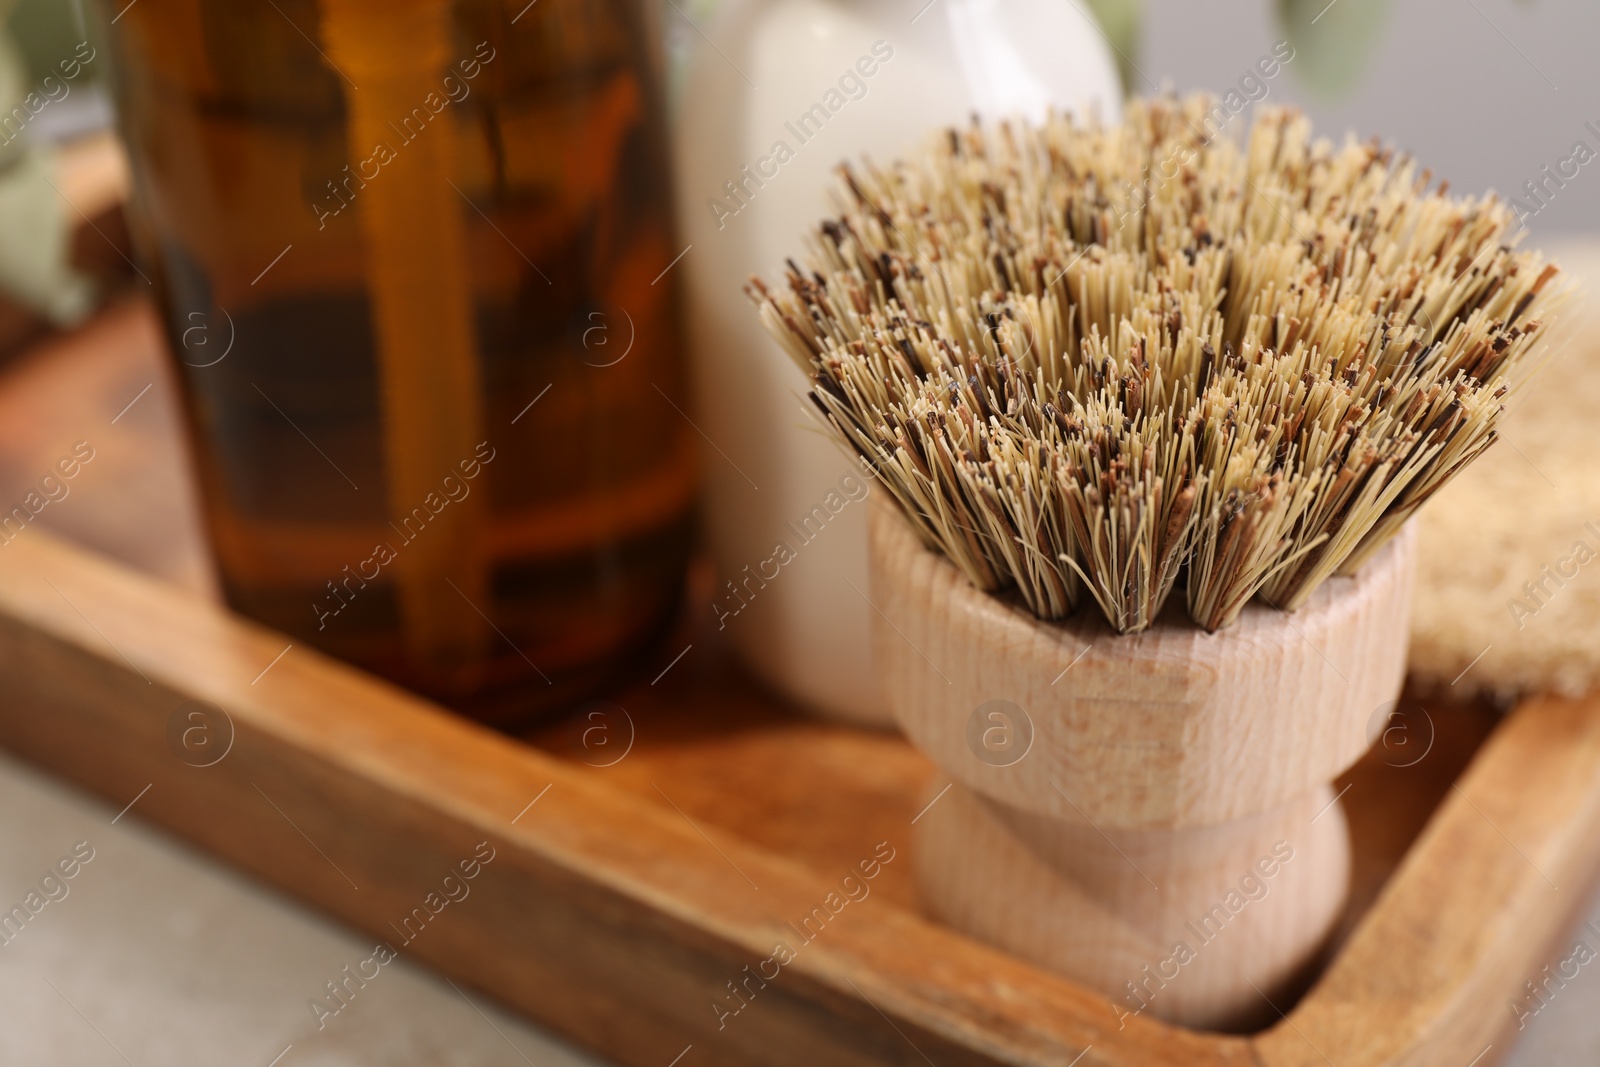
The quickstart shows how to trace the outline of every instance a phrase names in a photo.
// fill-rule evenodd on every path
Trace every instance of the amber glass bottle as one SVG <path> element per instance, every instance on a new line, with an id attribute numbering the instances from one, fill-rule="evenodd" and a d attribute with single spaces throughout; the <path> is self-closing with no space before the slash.
<path id="1" fill-rule="evenodd" d="M 665 139 L 654 26 L 637 0 L 146 0 L 127 6 L 103 5 L 120 122 L 134 169 L 137 224 L 181 375 L 208 522 L 228 602 L 243 613 L 487 720 L 509 725 L 613 683 L 668 622 L 682 588 L 693 495 L 692 429 L 682 414 L 682 373 Z"/>

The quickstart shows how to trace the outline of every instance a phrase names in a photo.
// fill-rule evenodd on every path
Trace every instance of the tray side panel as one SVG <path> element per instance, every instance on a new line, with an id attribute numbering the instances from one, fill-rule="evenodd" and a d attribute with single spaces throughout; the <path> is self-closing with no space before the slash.
<path id="1" fill-rule="evenodd" d="M 1448 796 L 1326 973 L 1283 1023 L 1256 1039 L 1261 1059 L 1272 1067 L 1314 1067 L 1332 1057 L 1342 1067 L 1410 1067 L 1446 1063 L 1493 1063 L 1508 1050 L 1517 1015 L 1509 1007 L 1525 993 L 1524 982 L 1538 980 L 1552 944 L 1585 902 L 1600 863 L 1600 707 L 1595 702 L 1537 698 L 1524 703 L 1496 730 Z"/>
<path id="2" fill-rule="evenodd" d="M 32 533 L 0 554 L 0 732 L 7 746 L 121 805 L 150 785 L 133 814 L 162 824 L 256 876 L 623 1063 L 659 1067 L 693 1044 L 692 1064 L 1097 1064 L 1248 1064 L 1254 1060 L 1244 1040 L 1183 1033 L 1137 1018 L 1121 1030 L 1106 1000 L 877 901 L 843 913 L 768 984 L 748 987 L 745 977 L 833 887 L 806 869 L 714 831 L 705 835 L 672 811 L 596 782 L 568 766 L 301 648 L 284 651 L 285 639 L 114 565 Z M 189 766 L 169 737 L 171 720 L 199 701 L 227 712 L 233 747 L 212 767 Z M 441 905 L 445 876 L 493 850 L 460 900 Z M 730 1004 L 729 982 L 756 992 L 734 1019 L 712 1007 Z"/>

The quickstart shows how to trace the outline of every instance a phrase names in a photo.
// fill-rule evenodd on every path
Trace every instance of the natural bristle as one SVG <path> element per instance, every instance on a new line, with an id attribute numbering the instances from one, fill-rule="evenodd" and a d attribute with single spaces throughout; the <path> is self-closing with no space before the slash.
<path id="1" fill-rule="evenodd" d="M 1245 145 L 1207 137 L 1208 100 L 1136 101 L 1120 127 L 1083 126 L 1059 116 L 1036 128 L 1011 124 L 948 132 L 916 162 L 846 171 L 844 215 L 818 228 L 809 274 L 792 264 L 786 287 L 751 286 L 765 324 L 813 380 L 812 398 L 841 441 L 867 460 L 922 537 L 986 591 L 1014 588 L 1035 615 L 1054 620 L 1091 601 L 1121 633 L 1151 626 L 1173 588 L 1184 586 L 1190 618 L 1210 631 L 1229 625 L 1252 598 L 1293 611 L 1330 575 L 1357 570 L 1433 492 L 1493 442 L 1505 391 L 1521 380 L 1558 287 L 1555 268 L 1510 246 L 1515 214 L 1496 198 L 1450 198 L 1408 159 L 1372 144 L 1313 142 L 1307 120 L 1288 109 L 1263 109 Z"/>

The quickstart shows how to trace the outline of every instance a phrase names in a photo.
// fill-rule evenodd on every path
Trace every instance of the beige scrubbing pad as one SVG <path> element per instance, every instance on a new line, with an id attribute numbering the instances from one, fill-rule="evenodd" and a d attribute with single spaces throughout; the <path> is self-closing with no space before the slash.
<path id="1" fill-rule="evenodd" d="M 1465 696 L 1483 692 L 1503 700 L 1528 692 L 1553 691 L 1575 696 L 1600 688 L 1600 434 L 1600 243 L 1558 245 L 1540 244 L 1579 283 L 1579 290 L 1563 311 L 1550 361 L 1510 403 L 1500 441 L 1419 512 L 1420 546 L 1411 653 L 1413 676 L 1426 686 Z"/>

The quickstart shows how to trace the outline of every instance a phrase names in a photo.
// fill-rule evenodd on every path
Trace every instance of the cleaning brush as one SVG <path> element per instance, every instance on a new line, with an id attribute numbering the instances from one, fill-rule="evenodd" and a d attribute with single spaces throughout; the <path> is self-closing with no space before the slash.
<path id="1" fill-rule="evenodd" d="M 1308 120 L 1291 109 L 1261 108 L 1245 144 L 1206 135 L 1207 97 L 1134 101 L 1116 127 L 1052 116 L 1039 126 L 1011 123 L 944 131 L 915 162 L 842 167 L 841 213 L 812 234 L 809 271 L 791 261 L 784 286 L 750 283 L 764 323 L 811 379 L 810 397 L 838 440 L 868 463 L 925 544 L 943 553 L 981 590 L 1014 592 L 1038 618 L 1061 619 L 1089 601 L 1123 634 L 1150 627 L 1181 584 L 1191 620 L 1212 632 L 1230 625 L 1253 598 L 1292 612 L 1332 575 L 1357 571 L 1435 491 L 1494 442 L 1505 395 L 1525 379 L 1546 332 L 1539 321 L 1565 293 L 1554 266 L 1515 247 L 1516 213 L 1496 196 L 1453 198 L 1410 158 L 1375 143 L 1313 141 Z"/>

